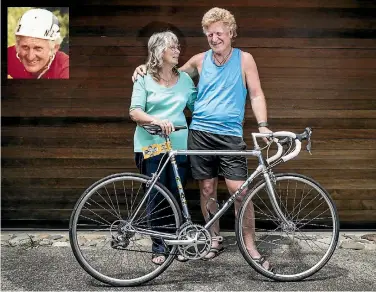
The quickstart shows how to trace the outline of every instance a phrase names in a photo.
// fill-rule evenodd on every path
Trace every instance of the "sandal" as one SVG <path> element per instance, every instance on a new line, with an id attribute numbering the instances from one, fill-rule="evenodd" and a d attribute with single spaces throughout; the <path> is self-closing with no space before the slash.
<path id="1" fill-rule="evenodd" d="M 223 246 L 219 247 L 218 249 L 218 247 L 214 248 L 216 247 L 211 247 L 210 250 L 206 256 L 201 259 L 205 261 L 211 260 L 218 256 L 219 255 L 225 250 Z M 214 255 L 210 257 L 206 257 L 211 253 L 215 254 Z"/>
<path id="2" fill-rule="evenodd" d="M 152 256 L 152 262 L 156 265 L 161 265 L 165 262 L 166 258 L 165 255 L 161 254 L 153 253 Z"/>
<path id="3" fill-rule="evenodd" d="M 267 271 L 272 272 L 274 272 L 274 268 L 272 267 L 270 263 L 269 262 L 269 266 L 270 267 L 266 268 L 262 265 L 266 262 L 266 258 L 263 256 L 259 257 L 261 258 L 252 258 L 251 256 L 252 260 L 253 260 L 258 264 L 264 269 Z"/>

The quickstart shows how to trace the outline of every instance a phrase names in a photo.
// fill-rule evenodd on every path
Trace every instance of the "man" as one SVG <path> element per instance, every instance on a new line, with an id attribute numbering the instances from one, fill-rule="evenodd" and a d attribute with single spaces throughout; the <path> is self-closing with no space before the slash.
<path id="1" fill-rule="evenodd" d="M 60 45 L 63 39 L 60 35 L 59 23 L 57 17 L 50 11 L 43 9 L 31 9 L 24 13 L 20 19 L 15 30 L 16 42 L 14 46 L 8 47 L 8 78 L 19 79 L 69 79 L 69 56 L 63 52 L 59 51 Z"/>
<path id="2" fill-rule="evenodd" d="M 202 26 L 211 50 L 193 56 L 180 70 L 186 72 L 193 78 L 199 73 L 198 93 L 192 116 L 188 140 L 188 149 L 195 150 L 243 150 L 247 147 L 243 140 L 242 124 L 244 116 L 247 88 L 250 96 L 253 112 L 258 123 L 258 128 L 261 133 L 271 132 L 268 128 L 266 102 L 260 83 L 256 63 L 251 55 L 232 47 L 232 42 L 236 35 L 236 24 L 234 16 L 228 10 L 217 8 L 212 8 L 204 16 L 202 20 Z M 216 212 L 216 204 L 211 202 L 210 198 L 217 198 L 218 175 L 224 176 L 227 187 L 230 193 L 234 193 L 243 183 L 247 177 L 247 162 L 245 157 L 235 156 L 191 156 L 192 174 L 195 179 L 199 180 L 201 209 L 207 221 L 209 217 L 207 206 L 211 214 Z M 245 242 L 252 258 L 261 259 L 259 263 L 269 270 L 269 263 L 258 253 L 253 240 L 254 222 L 251 222 L 252 228 L 245 228 Z M 213 241 L 211 252 L 206 255 L 205 259 L 211 259 L 217 256 L 223 249 L 220 241 Z M 133 80 L 137 79 L 137 74 L 143 75 L 146 67 L 140 66 L 136 70 L 133 76 Z M 219 236 L 219 223 L 211 227 L 212 235 Z M 242 197 L 235 204 L 235 212 L 238 213 Z M 253 205 L 250 209 L 250 218 L 253 218 Z"/>

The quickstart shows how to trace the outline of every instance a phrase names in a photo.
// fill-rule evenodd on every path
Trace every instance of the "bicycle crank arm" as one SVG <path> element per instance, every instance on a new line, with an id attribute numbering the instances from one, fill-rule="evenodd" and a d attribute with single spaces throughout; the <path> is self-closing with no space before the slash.
<path id="1" fill-rule="evenodd" d="M 164 242 L 168 245 L 182 245 L 199 244 L 204 244 L 207 242 L 204 240 L 189 239 L 185 240 L 171 240 L 165 239 Z"/>

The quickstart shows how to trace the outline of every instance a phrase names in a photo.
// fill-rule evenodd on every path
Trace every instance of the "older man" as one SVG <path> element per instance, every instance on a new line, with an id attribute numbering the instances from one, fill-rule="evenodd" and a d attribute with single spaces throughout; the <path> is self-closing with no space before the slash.
<path id="1" fill-rule="evenodd" d="M 271 132 L 268 128 L 266 103 L 264 94 L 261 87 L 256 64 L 251 54 L 232 47 L 232 42 L 237 35 L 236 31 L 237 27 L 234 16 L 227 10 L 219 8 L 212 8 L 203 16 L 202 23 L 203 30 L 207 38 L 210 50 L 194 56 L 179 69 L 186 72 L 192 77 L 199 75 L 198 92 L 191 123 L 188 140 L 188 148 L 194 150 L 244 150 L 246 145 L 243 139 L 243 131 L 242 124 L 244 117 L 246 97 L 248 90 L 253 110 L 260 133 Z M 208 210 L 214 214 L 216 210 L 216 205 L 209 198 L 217 198 L 218 175 L 224 176 L 229 193 L 234 193 L 243 183 L 247 177 L 247 162 L 245 157 L 235 156 L 191 156 L 192 174 L 195 179 L 199 180 L 201 209 L 205 218 L 209 218 Z M 249 222 L 250 228 L 245 228 L 245 241 L 250 255 L 255 259 L 260 259 L 260 264 L 269 269 L 269 263 L 260 255 L 255 246 L 253 238 L 254 228 L 254 222 Z M 213 241 L 211 252 L 206 255 L 205 259 L 211 259 L 218 255 L 223 249 L 220 241 Z M 137 78 L 137 74 L 143 75 L 146 68 L 142 65 L 136 69 L 132 79 Z M 211 229 L 212 235 L 219 236 L 219 224 L 214 224 Z M 235 211 L 237 215 L 240 205 L 241 198 L 235 204 Z M 249 210 L 249 218 L 253 218 L 253 205 Z"/>
<path id="2" fill-rule="evenodd" d="M 59 50 L 62 39 L 60 35 L 60 29 L 57 17 L 50 11 L 43 9 L 31 9 L 24 13 L 20 19 L 15 30 L 16 42 L 14 46 L 8 47 L 8 78 L 21 79 L 69 79 L 69 56 Z"/>

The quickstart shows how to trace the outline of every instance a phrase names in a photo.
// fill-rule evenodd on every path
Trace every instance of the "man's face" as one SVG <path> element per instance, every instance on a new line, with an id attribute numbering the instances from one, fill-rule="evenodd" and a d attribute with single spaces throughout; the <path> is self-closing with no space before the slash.
<path id="1" fill-rule="evenodd" d="M 207 39 L 210 46 L 214 52 L 218 52 L 219 53 L 224 51 L 230 47 L 231 45 L 231 39 L 233 35 L 231 31 L 221 22 L 216 22 L 208 26 L 206 33 Z"/>
<path id="2" fill-rule="evenodd" d="M 18 48 L 18 54 L 22 63 L 27 71 L 31 73 L 37 73 L 43 69 L 48 63 L 50 59 L 50 48 L 49 41 L 47 40 L 36 38 L 31 37 L 21 36 L 19 41 Z"/>

